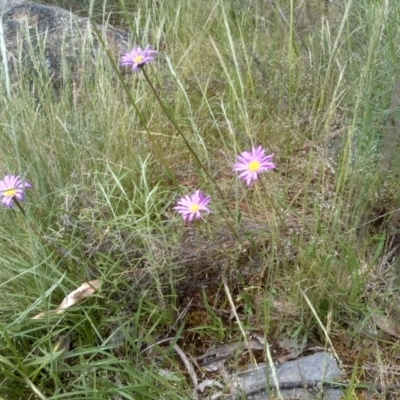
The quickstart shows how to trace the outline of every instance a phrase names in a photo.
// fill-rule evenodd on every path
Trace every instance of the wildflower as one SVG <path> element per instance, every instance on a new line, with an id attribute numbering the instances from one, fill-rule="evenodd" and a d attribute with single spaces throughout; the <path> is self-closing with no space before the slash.
<path id="1" fill-rule="evenodd" d="M 260 146 L 257 148 L 253 145 L 251 152 L 249 151 L 242 152 L 237 158 L 237 162 L 233 165 L 233 171 L 240 171 L 239 178 L 246 181 L 248 187 L 250 186 L 252 181 L 256 181 L 258 178 L 258 173 L 267 171 L 271 169 L 275 168 L 275 164 L 270 161 L 274 155 L 273 154 L 265 156 L 265 150 Z"/>
<path id="2" fill-rule="evenodd" d="M 121 58 L 121 66 L 132 66 L 133 71 L 138 72 L 140 68 L 141 68 L 146 64 L 155 59 L 152 56 L 153 53 L 158 53 L 154 50 L 150 50 L 149 45 L 143 50 L 139 47 L 134 47 L 131 51 L 124 54 Z"/>
<path id="3" fill-rule="evenodd" d="M 179 200 L 174 208 L 178 213 L 182 215 L 182 216 L 185 221 L 192 221 L 195 216 L 197 220 L 201 218 L 200 211 L 205 211 L 211 213 L 207 206 L 210 201 L 210 196 L 205 196 L 197 189 L 192 196 L 187 195 L 183 197 Z"/>
<path id="4" fill-rule="evenodd" d="M 32 185 L 28 182 L 22 182 L 20 176 L 16 175 L 12 176 L 13 175 L 6 175 L 0 182 L 0 197 L 2 197 L 2 204 L 7 207 L 12 208 L 13 204 L 13 200 L 14 198 L 22 203 L 24 200 L 24 188 L 32 188 Z"/>

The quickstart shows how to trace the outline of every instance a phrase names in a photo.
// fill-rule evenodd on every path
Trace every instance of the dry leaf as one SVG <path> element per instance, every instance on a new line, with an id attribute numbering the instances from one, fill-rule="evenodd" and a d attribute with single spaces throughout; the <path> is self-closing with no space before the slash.
<path id="1" fill-rule="evenodd" d="M 71 341 L 69 337 L 67 336 L 66 336 L 56 343 L 54 347 L 52 352 L 53 354 L 59 352 L 62 354 L 65 353 L 69 352 L 70 348 Z"/>
<path id="2" fill-rule="evenodd" d="M 224 389 L 224 387 L 221 383 L 216 380 L 212 379 L 213 380 L 209 379 L 206 380 L 201 382 L 197 387 L 197 389 L 201 392 L 205 392 L 203 391 L 207 388 L 212 388 L 217 387 L 221 389 Z"/>
<path id="3" fill-rule="evenodd" d="M 85 298 L 90 296 L 99 288 L 100 284 L 100 280 L 96 279 L 88 282 L 83 283 L 80 287 L 72 292 L 66 296 L 62 302 L 57 308 L 56 310 L 52 310 L 48 313 L 53 314 L 59 314 L 64 312 L 68 308 L 76 304 Z M 44 317 L 45 313 L 40 313 L 31 319 L 40 319 Z"/>
<path id="4" fill-rule="evenodd" d="M 287 354 L 282 356 L 278 357 L 277 361 L 276 359 L 277 364 L 282 364 L 290 360 L 294 360 L 298 358 L 303 352 L 303 350 L 294 350 Z"/>
<path id="5" fill-rule="evenodd" d="M 389 334 L 400 339 L 400 330 L 395 322 L 387 317 L 382 315 L 377 312 L 371 312 L 371 315 L 375 323 L 380 329 Z M 370 299 L 370 303 L 373 308 L 377 311 L 378 307 L 374 299 Z"/>
<path id="6" fill-rule="evenodd" d="M 376 313 L 372 313 L 372 316 L 375 323 L 380 329 L 389 334 L 400 339 L 400 330 L 396 323 L 391 320 L 388 318 L 380 314 Z"/>
<path id="7" fill-rule="evenodd" d="M 298 350 L 299 346 L 297 342 L 297 341 L 292 338 L 283 337 L 279 339 L 276 342 L 279 347 L 283 350 L 289 351 Z"/>
<path id="8" fill-rule="evenodd" d="M 202 355 L 196 358 L 196 360 L 202 368 L 210 372 L 215 372 L 221 368 L 226 360 L 232 355 L 234 354 L 238 355 L 248 351 L 249 350 L 255 351 L 256 350 L 264 351 L 264 345 L 257 340 L 250 340 L 247 344 L 242 342 L 237 342 L 228 344 L 224 344 L 208 351 Z"/>
<path id="9" fill-rule="evenodd" d="M 277 340 L 277 345 L 283 350 L 287 351 L 288 353 L 279 357 L 277 360 L 277 364 L 282 364 L 290 360 L 292 360 L 296 359 L 303 353 L 305 349 L 298 344 L 296 340 L 285 337 L 281 337 L 283 338 Z"/>

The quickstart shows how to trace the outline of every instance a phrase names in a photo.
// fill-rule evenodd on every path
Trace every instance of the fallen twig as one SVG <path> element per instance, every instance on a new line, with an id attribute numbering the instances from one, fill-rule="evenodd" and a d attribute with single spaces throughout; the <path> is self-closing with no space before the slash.
<path id="1" fill-rule="evenodd" d="M 185 366 L 192 381 L 194 387 L 193 396 L 196 399 L 198 399 L 198 381 L 197 376 L 193 367 L 193 366 L 181 348 L 176 344 L 175 343 L 174 348 L 174 349 L 177 353 L 181 359 Z"/>

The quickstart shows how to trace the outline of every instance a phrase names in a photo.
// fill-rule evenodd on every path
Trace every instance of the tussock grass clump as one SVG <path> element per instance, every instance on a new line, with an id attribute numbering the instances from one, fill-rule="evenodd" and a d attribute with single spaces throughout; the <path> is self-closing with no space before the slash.
<path id="1" fill-rule="evenodd" d="M 45 75 L 26 76 L 23 71 L 2 70 L 0 169 L 3 175 L 19 175 L 34 186 L 17 205 L 0 209 L 0 393 L 3 398 L 187 399 L 193 397 L 193 383 L 177 353 L 177 346 L 194 357 L 221 342 L 247 341 L 251 334 L 264 336 L 267 355 L 282 353 L 277 343 L 284 338 L 305 349 L 324 347 L 337 356 L 350 383 L 376 381 L 390 384 L 398 374 L 398 274 L 397 258 L 399 240 L 397 142 L 398 52 L 396 29 L 400 8 L 395 2 L 346 1 L 326 2 L 213 1 L 123 1 L 58 3 L 98 22 L 109 20 L 129 31 L 136 46 L 158 50 L 154 61 L 131 71 L 106 54 L 94 72 L 71 82 L 65 70 L 65 81 L 55 89 Z M 246 185 L 233 170 L 238 155 L 254 146 L 264 148 L 276 166 Z M 88 297 L 63 312 L 55 312 L 62 300 L 86 282 L 100 279 L 101 285 Z M 184 205 L 195 220 L 185 223 L 174 208 L 181 199 L 197 190 L 211 199 L 202 205 L 193 197 Z M 245 369 L 253 354 L 235 358 L 226 365 L 228 373 Z M 351 387 L 343 391 L 345 399 L 357 398 Z M 42 53 L 33 50 L 31 56 L 39 63 Z M 204 377 L 225 381 L 203 370 Z M 31 318 L 43 312 L 44 318 Z"/>

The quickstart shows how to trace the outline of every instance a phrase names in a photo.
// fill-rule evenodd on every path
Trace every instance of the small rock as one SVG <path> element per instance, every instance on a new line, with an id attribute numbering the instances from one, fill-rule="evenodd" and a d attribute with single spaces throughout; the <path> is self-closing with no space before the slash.
<path id="1" fill-rule="evenodd" d="M 286 362 L 276 367 L 275 370 L 276 377 L 279 384 L 293 382 L 320 381 L 318 380 L 332 381 L 337 380 L 341 377 L 341 372 L 335 360 L 329 353 L 321 352 L 292 361 Z M 268 389 L 268 383 L 273 386 L 274 382 L 270 366 L 263 365 L 251 370 L 243 372 L 233 376 L 234 383 L 239 393 L 236 399 L 242 399 L 244 394 L 247 400 L 267 400 L 274 391 Z M 325 388 L 321 389 L 320 385 L 315 387 L 290 389 L 279 389 L 283 399 L 311 400 L 316 399 L 321 399 L 321 391 L 323 390 L 325 400 L 340 400 L 342 392 L 339 388 Z"/>

